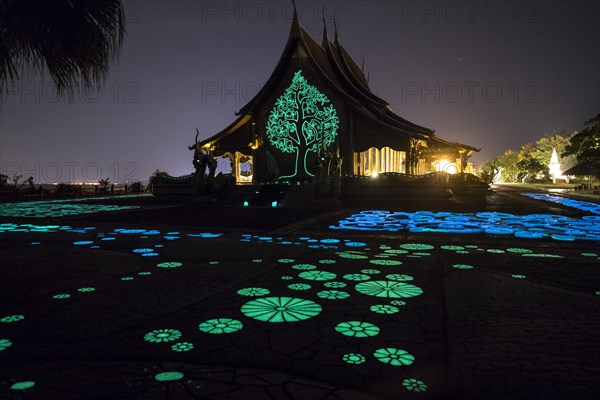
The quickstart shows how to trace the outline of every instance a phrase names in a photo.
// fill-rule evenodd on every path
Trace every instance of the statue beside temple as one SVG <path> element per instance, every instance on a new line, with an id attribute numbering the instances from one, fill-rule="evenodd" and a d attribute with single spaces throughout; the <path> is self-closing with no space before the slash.
<path id="1" fill-rule="evenodd" d="M 215 171 L 217 170 L 218 163 L 210 150 L 202 149 L 198 142 L 199 131 L 197 129 L 195 140 L 195 144 L 187 147 L 190 150 L 194 150 L 193 164 L 195 169 L 193 182 L 194 188 L 198 194 L 206 195 L 212 193 L 214 186 Z M 206 173 L 208 168 L 208 176 Z"/>

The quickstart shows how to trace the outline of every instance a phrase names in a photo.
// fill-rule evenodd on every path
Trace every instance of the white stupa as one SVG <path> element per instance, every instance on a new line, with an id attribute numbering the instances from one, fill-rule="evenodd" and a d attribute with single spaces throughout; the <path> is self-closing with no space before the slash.
<path id="1" fill-rule="evenodd" d="M 553 148 L 553 152 L 552 153 L 550 162 L 548 166 L 549 166 L 549 172 L 552 177 L 553 181 L 553 183 L 556 183 L 557 179 L 565 179 L 565 178 L 562 174 L 562 173 L 559 162 L 557 153 L 555 148 Z"/>

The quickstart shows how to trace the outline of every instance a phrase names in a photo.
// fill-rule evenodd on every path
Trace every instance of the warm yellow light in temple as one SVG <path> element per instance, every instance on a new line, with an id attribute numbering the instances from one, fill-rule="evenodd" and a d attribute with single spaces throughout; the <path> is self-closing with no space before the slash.
<path id="1" fill-rule="evenodd" d="M 250 143 L 249 146 L 252 150 L 256 150 L 257 149 L 260 147 L 260 144 L 258 139 L 256 139 L 256 140 Z"/>
<path id="2" fill-rule="evenodd" d="M 457 173 L 457 169 L 455 163 L 453 163 L 447 160 L 440 160 L 438 164 L 438 171 L 443 172 L 445 172 L 451 174 L 455 174 Z"/>

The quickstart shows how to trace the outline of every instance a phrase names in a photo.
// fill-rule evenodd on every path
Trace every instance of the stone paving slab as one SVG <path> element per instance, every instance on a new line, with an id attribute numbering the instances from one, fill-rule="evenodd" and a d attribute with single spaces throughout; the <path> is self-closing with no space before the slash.
<path id="1" fill-rule="evenodd" d="M 332 220 L 345 218 L 352 211 L 330 212 L 276 230 L 199 228 L 159 224 L 144 226 L 132 223 L 70 221 L 71 231 L 54 228 L 55 232 L 0 232 L 0 399 L 88 398 L 195 399 L 201 398 L 348 399 L 428 399 L 597 398 L 600 369 L 600 277 L 599 246 L 596 242 L 529 240 L 483 235 L 457 235 L 331 231 L 326 228 Z"/>

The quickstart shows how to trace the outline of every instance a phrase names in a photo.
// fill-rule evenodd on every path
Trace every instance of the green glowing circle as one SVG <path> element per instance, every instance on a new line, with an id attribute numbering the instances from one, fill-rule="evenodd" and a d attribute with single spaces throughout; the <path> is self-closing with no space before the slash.
<path id="1" fill-rule="evenodd" d="M 344 299 L 350 297 L 350 294 L 344 291 L 332 290 L 324 290 L 326 291 L 321 291 L 317 293 L 317 296 L 324 299 L 335 300 L 340 299 Z"/>
<path id="2" fill-rule="evenodd" d="M 269 290 L 265 288 L 254 287 L 250 287 L 248 288 L 244 288 L 237 291 L 237 294 L 244 296 L 249 296 L 254 297 L 263 296 L 269 294 L 270 292 Z"/>
<path id="3" fill-rule="evenodd" d="M 371 275 L 376 274 L 380 274 L 381 272 L 380 270 L 374 269 L 364 269 L 360 271 L 362 272 L 360 273 Z"/>
<path id="4" fill-rule="evenodd" d="M 55 299 L 66 299 L 71 297 L 71 295 L 69 294 L 57 294 L 52 297 Z"/>
<path id="5" fill-rule="evenodd" d="M 144 337 L 144 340 L 151 343 L 159 343 L 173 341 L 178 339 L 183 335 L 180 331 L 172 329 L 158 329 L 147 333 Z"/>
<path id="6" fill-rule="evenodd" d="M 313 270 L 311 271 L 307 271 L 301 272 L 298 276 L 301 278 L 308 280 L 319 281 L 323 281 L 335 279 L 337 275 L 333 273 L 326 271 Z"/>
<path id="7" fill-rule="evenodd" d="M 405 388 L 410 391 L 419 392 L 426 392 L 428 388 L 428 386 L 423 382 L 414 378 L 407 378 L 409 379 L 404 379 L 402 383 Z"/>
<path id="8" fill-rule="evenodd" d="M 292 280 L 293 278 L 294 277 L 287 275 L 285 275 L 280 278 L 283 280 Z"/>
<path id="9" fill-rule="evenodd" d="M 585 252 L 580 254 L 582 255 L 580 256 L 589 257 L 596 257 L 599 255 L 596 253 Z"/>
<path id="10" fill-rule="evenodd" d="M 10 316 L 6 316 L 0 319 L 0 322 L 5 323 L 11 323 L 20 321 L 24 319 L 25 317 L 22 315 L 8 315 Z"/>
<path id="11" fill-rule="evenodd" d="M 600 295 L 600 291 L 596 291 L 595 293 L 596 295 Z"/>
<path id="12" fill-rule="evenodd" d="M 122 277 L 121 280 L 124 281 L 130 281 L 135 279 L 133 277 L 125 276 L 127 277 Z"/>
<path id="13" fill-rule="evenodd" d="M 319 263 L 324 264 L 335 264 L 336 262 L 335 260 L 327 259 L 326 259 L 319 260 Z"/>
<path id="14" fill-rule="evenodd" d="M 447 245 L 442 245 L 444 246 L 440 246 L 440 248 L 446 250 L 457 251 L 464 250 L 464 248 L 463 246 Z"/>
<path id="15" fill-rule="evenodd" d="M 373 257 L 378 258 L 382 258 L 387 259 L 393 256 L 390 254 L 377 254 Z"/>
<path id="16" fill-rule="evenodd" d="M 296 284 L 292 284 L 288 285 L 288 288 L 292 290 L 298 290 L 302 291 L 305 290 L 309 290 L 311 287 L 311 285 L 303 283 L 294 283 Z"/>
<path id="17" fill-rule="evenodd" d="M 419 287 L 408 283 L 392 281 L 370 281 L 366 282 L 362 282 L 356 285 L 355 289 L 361 293 L 369 296 L 395 298 L 408 298 L 417 296 L 422 294 L 423 290 Z"/>
<path id="18" fill-rule="evenodd" d="M 375 313 L 384 314 L 394 314 L 399 312 L 398 308 L 392 305 L 374 305 L 370 307 L 370 310 Z"/>
<path id="19" fill-rule="evenodd" d="M 507 248 L 507 251 L 513 253 L 533 253 L 533 251 L 529 249 L 521 248 Z"/>
<path id="20" fill-rule="evenodd" d="M 453 268 L 466 270 L 469 269 L 473 269 L 474 267 L 470 265 L 462 264 L 455 264 L 454 263 Z"/>
<path id="21" fill-rule="evenodd" d="M 505 253 L 505 251 L 504 250 L 496 249 L 488 249 L 487 252 L 491 253 L 500 254 Z"/>
<path id="22" fill-rule="evenodd" d="M 282 259 L 281 259 L 276 260 L 280 263 L 292 263 L 296 261 L 292 259 L 288 259 L 284 258 Z"/>
<path id="23" fill-rule="evenodd" d="M 366 359 L 363 355 L 355 353 L 346 353 L 348 354 L 344 354 L 342 358 L 346 363 L 355 365 L 362 364 L 366 361 Z"/>
<path id="24" fill-rule="evenodd" d="M 408 244 L 403 244 L 399 246 L 401 249 L 410 250 L 429 250 L 434 249 L 434 246 L 426 244 L 410 243 L 406 243 Z"/>
<path id="25" fill-rule="evenodd" d="M 26 390 L 34 387 L 35 386 L 35 382 L 33 381 L 24 381 L 22 382 L 16 382 L 9 388 L 12 390 L 18 391 L 22 390 Z"/>
<path id="26" fill-rule="evenodd" d="M 347 284 L 343 282 L 337 282 L 331 281 L 329 282 L 325 282 L 323 285 L 328 288 L 342 288 L 347 286 Z"/>
<path id="27" fill-rule="evenodd" d="M 357 321 L 345 321 L 347 322 L 342 322 L 336 325 L 335 330 L 343 335 L 353 337 L 360 338 L 376 336 L 380 333 L 380 328 L 372 324 L 367 322 Z"/>
<path id="28" fill-rule="evenodd" d="M 373 264 L 387 266 L 392 266 L 401 265 L 402 263 L 402 261 L 386 259 L 377 259 L 373 260 L 368 261 Z"/>
<path id="29" fill-rule="evenodd" d="M 176 343 L 171 346 L 171 349 L 176 352 L 184 352 L 191 351 L 194 347 L 195 346 L 191 343 L 187 342 L 178 342 L 180 343 Z"/>
<path id="30" fill-rule="evenodd" d="M 159 382 L 165 382 L 176 381 L 181 380 L 184 376 L 184 374 L 180 372 L 174 371 L 170 371 L 172 372 L 165 372 L 159 373 L 155 375 L 155 380 Z"/>
<path id="31" fill-rule="evenodd" d="M 145 271 L 141 271 L 143 272 L 139 272 L 138 275 L 145 276 L 151 275 L 151 272 Z"/>
<path id="32" fill-rule="evenodd" d="M 405 254 L 409 253 L 409 251 L 401 249 L 392 249 L 388 250 L 385 250 L 384 253 L 393 254 Z"/>
<path id="33" fill-rule="evenodd" d="M 511 278 L 520 279 L 524 279 L 527 277 L 524 275 L 515 274 L 511 275 L 513 277 Z"/>
<path id="34" fill-rule="evenodd" d="M 369 257 L 361 253 L 355 252 L 340 252 L 336 254 L 341 258 L 350 259 L 366 259 Z"/>
<path id="35" fill-rule="evenodd" d="M 372 278 L 368 275 L 364 274 L 347 274 L 342 277 L 345 279 L 353 281 L 366 281 L 371 279 Z"/>
<path id="36" fill-rule="evenodd" d="M 541 253 L 540 254 L 534 253 L 528 253 L 526 254 L 522 254 L 523 257 L 530 257 L 549 258 L 562 258 L 564 257 L 560 255 Z"/>
<path id="37" fill-rule="evenodd" d="M 163 268 L 177 268 L 183 265 L 182 263 L 178 262 L 164 262 L 157 264 L 156 267 Z"/>
<path id="38" fill-rule="evenodd" d="M 264 261 L 261 259 L 253 259 L 252 262 L 255 263 L 261 263 Z"/>
<path id="39" fill-rule="evenodd" d="M 390 280 L 397 281 L 410 281 L 414 280 L 414 277 L 410 276 L 411 275 L 397 274 L 388 274 L 390 275 L 386 275 L 386 278 Z"/>
<path id="40" fill-rule="evenodd" d="M 235 319 L 223 318 L 218 319 L 214 319 L 208 320 L 204 322 L 199 325 L 199 329 L 203 332 L 211 334 L 225 334 L 237 332 L 243 328 L 243 323 Z"/>
<path id="41" fill-rule="evenodd" d="M 412 364 L 415 360 L 414 356 L 404 350 L 396 348 L 381 348 L 376 350 L 373 354 L 375 358 L 379 361 L 383 363 L 389 364 L 393 366 L 407 366 Z"/>
<path id="42" fill-rule="evenodd" d="M 394 300 L 390 301 L 390 305 L 391 304 L 395 306 L 402 306 L 406 305 L 406 302 L 405 302 L 401 300 Z"/>
<path id="43" fill-rule="evenodd" d="M 3 351 L 9 347 L 12 346 L 12 342 L 8 339 L 0 339 L 0 351 Z"/>
<path id="44" fill-rule="evenodd" d="M 246 316 L 260 321 L 276 323 L 285 322 L 295 322 L 308 319 L 319 315 L 323 308 L 318 304 L 312 301 L 303 299 L 286 297 L 267 297 L 252 300 L 244 304 L 241 308 L 241 312 Z"/>
<path id="45" fill-rule="evenodd" d="M 92 287 L 83 287 L 78 289 L 78 292 L 85 293 L 87 293 L 95 291 L 96 289 Z"/>
<path id="46" fill-rule="evenodd" d="M 318 268 L 315 265 L 311 264 L 297 264 L 291 267 L 294 269 L 301 270 L 313 270 Z"/>

